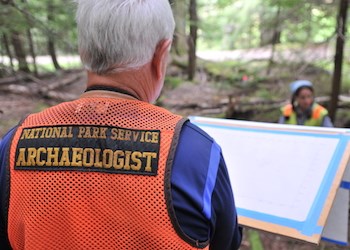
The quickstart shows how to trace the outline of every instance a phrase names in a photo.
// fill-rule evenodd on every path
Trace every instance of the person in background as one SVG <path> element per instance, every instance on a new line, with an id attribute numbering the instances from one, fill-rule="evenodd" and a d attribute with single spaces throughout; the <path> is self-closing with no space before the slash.
<path id="1" fill-rule="evenodd" d="M 238 249 L 242 239 L 242 229 L 238 224 L 234 198 L 228 173 L 220 146 L 207 134 L 187 119 L 154 105 L 162 89 L 175 25 L 171 8 L 168 0 L 77 0 L 77 19 L 80 55 L 88 76 L 86 91 L 76 100 L 62 103 L 27 117 L 5 135 L 0 145 L 0 245 L 2 249 L 179 249 Z"/>
<path id="2" fill-rule="evenodd" d="M 304 80 L 299 80 L 291 83 L 290 88 L 292 95 L 291 99 L 291 103 L 281 108 L 281 115 L 279 119 L 279 123 L 284 124 L 302 125 L 311 126 L 334 127 L 329 116 L 326 108 L 315 102 L 314 97 L 314 90 L 313 85 L 310 81 Z"/>

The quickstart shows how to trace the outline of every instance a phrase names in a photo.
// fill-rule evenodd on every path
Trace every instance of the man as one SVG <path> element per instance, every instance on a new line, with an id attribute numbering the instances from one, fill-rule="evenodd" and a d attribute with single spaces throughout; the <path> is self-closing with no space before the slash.
<path id="1" fill-rule="evenodd" d="M 329 118 L 327 109 L 322 106 L 314 101 L 314 90 L 313 85 L 310 81 L 306 80 L 298 80 L 290 83 L 290 88 L 292 95 L 290 104 L 288 104 L 281 108 L 281 115 L 279 119 L 279 123 L 284 124 L 301 125 L 312 126 L 333 127 L 330 117 Z"/>
<path id="2" fill-rule="evenodd" d="M 241 229 L 238 225 L 235 205 L 227 171 L 220 147 L 208 135 L 185 119 L 151 104 L 158 98 L 163 85 L 169 51 L 174 29 L 174 21 L 168 0 L 82 0 L 77 2 L 77 14 L 80 54 L 88 73 L 87 91 L 77 100 L 61 104 L 29 116 L 5 136 L 0 147 L 1 179 L 1 246 L 9 245 L 14 249 L 218 249 L 238 249 L 241 241 Z"/>

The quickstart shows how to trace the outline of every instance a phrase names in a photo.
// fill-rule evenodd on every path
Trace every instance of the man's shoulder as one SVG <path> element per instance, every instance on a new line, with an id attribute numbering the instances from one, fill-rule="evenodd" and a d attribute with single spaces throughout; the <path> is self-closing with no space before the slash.
<path id="1" fill-rule="evenodd" d="M 198 166 L 200 162 L 206 165 L 210 159 L 211 153 L 213 149 L 213 145 L 217 145 L 212 137 L 199 127 L 189 121 L 186 121 L 181 129 L 179 141 L 177 147 L 177 152 L 176 156 L 180 158 L 177 159 L 191 159 L 196 161 Z M 188 160 L 184 160 L 187 162 L 184 164 L 188 164 L 191 162 Z M 220 147 L 217 148 L 221 151 Z"/>
<path id="2" fill-rule="evenodd" d="M 11 140 L 13 136 L 16 131 L 17 127 L 12 127 L 0 140 L 0 160 L 5 158 L 4 156 L 6 152 L 6 151 L 9 147 L 11 142 Z M 1 160 L 0 163 L 1 165 Z"/>
<path id="3" fill-rule="evenodd" d="M 202 129 L 189 121 L 188 121 L 184 123 L 181 133 L 181 137 L 182 137 L 187 140 L 194 140 L 192 139 L 202 140 L 205 142 L 210 143 L 210 144 L 214 142 L 214 139 Z"/>

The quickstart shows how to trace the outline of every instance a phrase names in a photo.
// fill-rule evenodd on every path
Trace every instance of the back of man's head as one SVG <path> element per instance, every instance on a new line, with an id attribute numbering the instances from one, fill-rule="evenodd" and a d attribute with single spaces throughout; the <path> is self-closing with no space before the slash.
<path id="1" fill-rule="evenodd" d="M 175 25 L 173 16 L 170 5 L 168 0 L 75 0 L 77 7 L 76 19 L 78 28 L 79 42 L 79 49 L 82 61 L 87 70 L 101 75 L 116 72 L 137 68 L 151 61 L 156 47 L 159 42 L 164 39 L 172 39 Z"/>

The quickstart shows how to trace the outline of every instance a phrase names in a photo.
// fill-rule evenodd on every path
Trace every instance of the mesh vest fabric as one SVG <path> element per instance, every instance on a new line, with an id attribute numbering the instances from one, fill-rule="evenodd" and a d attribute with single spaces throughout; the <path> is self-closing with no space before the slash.
<path id="1" fill-rule="evenodd" d="M 302 125 L 311 126 L 322 126 L 322 123 L 325 116 L 328 115 L 328 111 L 322 106 L 316 103 L 314 103 L 312 107 L 311 117 L 305 121 L 306 122 Z M 296 125 L 297 123 L 297 116 L 293 109 L 292 105 L 290 104 L 289 104 L 281 108 L 281 111 L 283 115 L 286 119 L 286 124 Z"/>
<path id="2" fill-rule="evenodd" d="M 170 192 L 170 173 L 171 157 L 175 148 L 172 144 L 178 135 L 184 119 L 165 110 L 143 102 L 117 99 L 82 98 L 72 102 L 63 103 L 37 114 L 29 115 L 19 127 L 12 142 L 10 152 L 10 195 L 8 219 L 8 233 L 10 242 L 14 249 L 171 249 L 195 249 L 199 248 L 186 242 L 183 235 L 178 234 L 174 227 L 174 219 L 169 216 L 169 209 L 172 210 L 171 199 L 165 194 Z M 43 126 L 81 125 L 83 124 L 113 126 L 134 129 L 159 129 L 161 134 L 158 172 L 158 176 L 146 176 L 76 171 L 35 171 L 15 170 L 15 156 L 19 139 L 24 128 Z"/>

